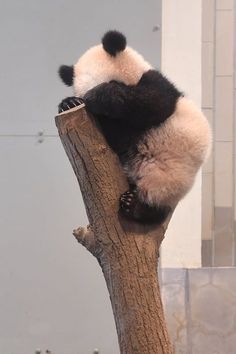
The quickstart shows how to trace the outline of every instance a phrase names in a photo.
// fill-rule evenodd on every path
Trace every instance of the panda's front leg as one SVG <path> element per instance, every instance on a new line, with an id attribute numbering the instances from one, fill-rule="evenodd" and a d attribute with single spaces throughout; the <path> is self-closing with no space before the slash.
<path id="1" fill-rule="evenodd" d="M 126 91 L 126 85 L 122 83 L 116 81 L 112 81 L 108 83 L 103 83 L 95 87 L 87 92 L 83 98 L 87 110 L 91 113 L 95 115 L 99 115 L 106 116 L 112 118 L 118 118 L 124 114 L 124 109 L 126 101 L 127 96 Z"/>
<path id="2" fill-rule="evenodd" d="M 70 109 L 78 106 L 82 104 L 83 102 L 84 101 L 80 98 L 75 96 L 70 96 L 72 97 L 68 97 L 62 100 L 58 106 L 58 113 L 61 113 Z"/>

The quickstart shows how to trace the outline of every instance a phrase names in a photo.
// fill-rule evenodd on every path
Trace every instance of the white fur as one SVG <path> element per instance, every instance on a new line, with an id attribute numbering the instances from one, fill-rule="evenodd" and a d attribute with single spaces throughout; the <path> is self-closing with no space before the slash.
<path id="1" fill-rule="evenodd" d="M 106 52 L 101 44 L 89 49 L 77 62 L 74 67 L 74 87 L 75 95 L 82 98 L 88 90 L 91 89 L 99 84 L 113 80 L 121 81 L 126 84 L 133 85 L 137 84 L 143 74 L 152 68 L 150 64 L 145 61 L 143 57 L 130 47 L 126 47 L 126 49 L 113 57 Z"/>
<path id="2" fill-rule="evenodd" d="M 145 137 L 145 144 L 141 141 L 138 146 L 138 149 L 142 155 L 142 159 L 138 158 L 134 159 L 130 164 L 125 166 L 125 170 L 128 176 L 132 178 L 137 185 L 140 192 L 140 198 L 152 205 L 156 204 L 174 206 L 191 188 L 198 170 L 209 154 L 211 143 L 211 131 L 207 120 L 200 110 L 196 108 L 193 102 L 181 96 L 178 101 L 174 114 L 161 125 L 161 127 L 151 129 Z"/>

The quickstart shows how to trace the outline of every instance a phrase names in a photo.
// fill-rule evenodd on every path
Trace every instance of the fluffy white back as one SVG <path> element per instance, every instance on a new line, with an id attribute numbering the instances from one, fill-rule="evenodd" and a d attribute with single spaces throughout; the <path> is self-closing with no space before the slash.
<path id="1" fill-rule="evenodd" d="M 197 172 L 202 164 L 208 156 L 211 148 L 211 130 L 207 120 L 200 110 L 196 107 L 194 103 L 185 97 L 180 97 L 177 103 L 176 109 L 172 116 L 163 123 L 160 127 L 149 130 L 143 141 L 141 140 L 138 145 L 138 151 L 141 153 L 142 159 L 138 156 L 128 165 L 124 167 L 127 174 L 138 186 L 140 193 L 139 197 L 144 201 L 151 205 L 165 205 L 174 206 L 191 188 Z"/>

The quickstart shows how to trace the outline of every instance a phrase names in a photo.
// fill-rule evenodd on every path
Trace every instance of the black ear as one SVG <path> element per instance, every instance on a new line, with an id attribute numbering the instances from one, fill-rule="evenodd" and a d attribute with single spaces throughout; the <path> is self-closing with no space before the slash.
<path id="1" fill-rule="evenodd" d="M 117 31 L 113 30 L 114 31 L 109 31 L 103 36 L 102 41 L 103 46 L 104 50 L 110 54 L 112 56 L 116 56 L 116 54 L 122 51 L 126 48 L 126 37 L 121 33 Z"/>
<path id="2" fill-rule="evenodd" d="M 74 67 L 72 66 L 63 65 L 61 66 L 60 66 L 58 71 L 59 75 L 62 80 L 66 85 L 71 86 L 73 85 L 74 69 Z"/>

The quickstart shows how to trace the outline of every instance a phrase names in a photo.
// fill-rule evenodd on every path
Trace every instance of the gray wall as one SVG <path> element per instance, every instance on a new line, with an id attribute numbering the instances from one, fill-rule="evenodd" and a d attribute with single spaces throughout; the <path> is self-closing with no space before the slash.
<path id="1" fill-rule="evenodd" d="M 78 187 L 71 168 L 60 143 L 54 124 L 57 103 L 72 92 L 62 85 L 57 77 L 57 69 L 60 64 L 73 63 L 81 53 L 91 45 L 97 43 L 105 30 L 115 28 L 122 30 L 127 34 L 130 44 L 140 50 L 155 67 L 160 65 L 160 31 L 153 31 L 153 27 L 161 23 L 160 1 L 151 0 L 147 1 L 76 1 L 69 0 L 45 1 L 26 0 L 18 1 L 9 0 L 0 2 L 0 31 L 1 53 L 0 88 L 1 92 L 0 119 L 0 157 L 1 161 L 0 180 L 0 285 L 0 354 L 32 354 L 37 346 L 45 350 L 49 348 L 57 354 L 91 354 L 94 347 L 99 347 L 102 354 L 118 354 L 118 348 L 114 324 L 108 295 L 101 271 L 95 260 L 81 246 L 77 245 L 71 234 L 71 230 L 78 225 L 86 225 L 87 219 Z"/>

